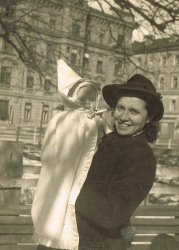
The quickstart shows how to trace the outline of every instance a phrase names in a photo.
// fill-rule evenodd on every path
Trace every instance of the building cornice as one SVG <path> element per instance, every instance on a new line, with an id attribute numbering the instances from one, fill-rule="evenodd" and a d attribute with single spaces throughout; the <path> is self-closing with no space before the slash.
<path id="1" fill-rule="evenodd" d="M 134 28 L 134 24 L 131 22 L 127 20 L 126 16 L 127 16 L 131 17 L 130 16 L 129 14 L 119 10 L 121 14 L 122 18 L 125 18 L 122 20 L 119 19 L 121 18 L 114 16 L 115 15 L 105 13 L 99 10 L 95 9 L 91 7 L 89 7 L 89 12 L 91 16 L 98 18 L 105 19 L 103 20 L 109 21 L 118 25 L 125 22 L 125 26 L 126 25 L 129 27 Z"/>
<path id="2" fill-rule="evenodd" d="M 160 52 L 159 53 L 163 52 L 179 50 L 179 42 L 178 40 L 174 41 L 168 38 L 163 38 L 165 39 L 158 39 L 150 41 L 139 42 L 135 42 L 132 44 L 132 48 L 133 54 L 156 53 Z"/>

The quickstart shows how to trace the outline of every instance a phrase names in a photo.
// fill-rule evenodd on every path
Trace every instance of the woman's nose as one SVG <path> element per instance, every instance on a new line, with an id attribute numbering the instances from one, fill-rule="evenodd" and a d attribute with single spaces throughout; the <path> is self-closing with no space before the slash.
<path id="1" fill-rule="evenodd" d="M 129 118 L 128 113 L 129 112 L 125 111 L 121 113 L 119 117 L 121 121 L 127 121 Z"/>

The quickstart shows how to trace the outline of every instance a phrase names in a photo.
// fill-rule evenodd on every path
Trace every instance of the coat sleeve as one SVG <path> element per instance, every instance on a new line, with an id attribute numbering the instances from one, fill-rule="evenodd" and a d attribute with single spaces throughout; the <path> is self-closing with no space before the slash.
<path id="1" fill-rule="evenodd" d="M 82 189 L 76 203 L 76 211 L 89 221 L 92 223 L 105 229 L 111 230 L 116 229 L 127 223 L 135 210 L 138 206 L 143 200 L 149 192 L 151 188 L 154 181 L 155 173 L 155 162 L 149 159 L 144 159 L 142 164 L 138 161 L 133 162 L 133 165 L 141 164 L 139 171 L 135 171 L 135 174 L 122 177 L 116 174 L 111 177 L 107 187 L 107 191 L 103 193 L 99 192 L 94 187 L 90 185 L 86 185 L 84 189 Z"/>

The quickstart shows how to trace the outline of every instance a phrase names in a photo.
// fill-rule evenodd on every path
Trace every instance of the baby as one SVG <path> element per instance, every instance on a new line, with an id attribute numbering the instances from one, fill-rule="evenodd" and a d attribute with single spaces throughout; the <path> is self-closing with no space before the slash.
<path id="1" fill-rule="evenodd" d="M 99 90 L 95 84 L 95 83 L 91 81 L 84 78 L 81 79 L 76 82 L 78 83 L 75 83 L 75 89 L 74 87 L 69 90 L 68 95 L 70 98 L 71 96 L 71 100 L 81 108 L 87 112 L 88 112 L 88 118 L 92 118 L 95 117 L 95 112 L 97 109 Z"/>
<path id="2" fill-rule="evenodd" d="M 96 100 L 98 95 L 98 90 L 96 86 L 91 82 L 89 80 L 81 79 L 82 80 L 78 81 L 79 85 L 75 90 L 73 94 L 72 95 L 72 99 L 80 106 L 84 107 L 84 109 L 95 109 Z M 71 94 L 72 93 L 67 94 L 70 96 Z M 69 92 L 71 92 L 70 90 Z"/>
<path id="3" fill-rule="evenodd" d="M 86 178 L 97 144 L 99 137 L 99 133 L 102 137 L 103 126 L 101 120 L 94 115 L 98 104 L 99 91 L 95 83 L 89 80 L 79 77 L 67 64 L 63 61 L 58 63 L 58 67 L 62 64 L 65 73 L 60 74 L 58 70 L 59 94 L 64 106 L 64 111 L 58 112 L 49 123 L 47 128 L 42 147 L 41 156 L 42 167 L 36 193 L 34 199 L 32 209 L 32 214 L 35 230 L 33 239 L 41 245 L 53 248 L 66 249 L 78 249 L 78 245 L 79 237 L 76 223 L 75 208 L 75 202 L 77 197 Z M 70 82 L 64 74 L 68 73 L 70 75 Z M 66 80 L 61 83 L 61 75 Z M 75 78 L 71 77 L 74 73 Z"/>

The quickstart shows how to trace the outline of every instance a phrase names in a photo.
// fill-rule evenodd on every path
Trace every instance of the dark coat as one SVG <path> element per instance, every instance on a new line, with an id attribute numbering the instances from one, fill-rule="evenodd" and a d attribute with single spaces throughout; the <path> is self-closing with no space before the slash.
<path id="1" fill-rule="evenodd" d="M 131 216 L 135 210 L 148 194 L 153 184 L 156 170 L 156 160 L 152 151 L 143 134 L 131 137 L 121 137 L 116 132 L 112 132 L 103 138 L 94 157 L 85 182 L 77 199 L 75 207 L 76 209 L 77 222 L 80 239 L 80 245 L 87 249 L 89 245 L 93 246 L 91 249 L 111 249 L 107 247 L 109 241 L 119 239 L 121 230 L 123 228 L 129 224 Z M 100 248 L 100 243 L 104 246 Z M 95 243 L 96 247 L 92 245 Z"/>

